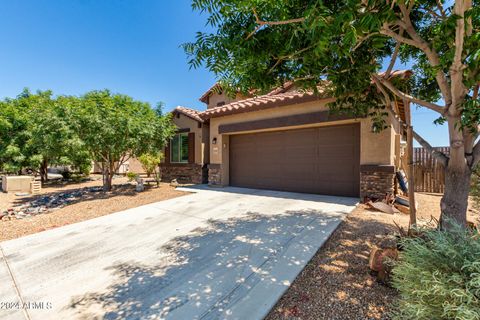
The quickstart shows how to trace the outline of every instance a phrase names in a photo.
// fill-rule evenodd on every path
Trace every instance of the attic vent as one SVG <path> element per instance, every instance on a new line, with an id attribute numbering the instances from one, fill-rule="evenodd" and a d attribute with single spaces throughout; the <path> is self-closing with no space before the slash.
<path id="1" fill-rule="evenodd" d="M 226 102 L 222 101 L 217 103 L 217 107 L 225 105 L 225 103 Z"/>

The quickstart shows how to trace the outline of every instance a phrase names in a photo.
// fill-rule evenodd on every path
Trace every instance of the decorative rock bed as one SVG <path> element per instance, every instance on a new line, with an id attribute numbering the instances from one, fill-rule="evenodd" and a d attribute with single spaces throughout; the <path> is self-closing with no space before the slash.
<path id="1" fill-rule="evenodd" d="M 102 192 L 102 187 L 89 187 L 81 189 L 37 197 L 36 199 L 26 202 L 8 209 L 0 213 L 0 219 L 3 220 L 22 219 L 41 214 L 45 214 L 58 209 L 62 208 L 67 205 L 87 198 L 93 194 Z"/>

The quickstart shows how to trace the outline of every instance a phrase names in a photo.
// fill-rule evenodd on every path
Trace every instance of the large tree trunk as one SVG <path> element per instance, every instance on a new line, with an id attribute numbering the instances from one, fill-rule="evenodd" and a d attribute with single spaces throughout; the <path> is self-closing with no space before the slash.
<path id="1" fill-rule="evenodd" d="M 448 166 L 445 170 L 445 191 L 441 201 L 441 217 L 440 222 L 442 230 L 448 230 L 452 228 L 452 224 L 455 223 L 465 227 L 466 225 L 466 219 L 471 178 L 472 173 L 469 167 L 465 164 L 462 168 Z"/>
<path id="2" fill-rule="evenodd" d="M 48 161 L 45 159 L 44 159 L 41 164 L 40 169 L 41 183 L 42 185 L 46 182 L 48 181 Z"/>
<path id="3" fill-rule="evenodd" d="M 103 174 L 103 190 L 106 192 L 111 191 L 112 187 L 113 174 L 114 175 L 115 174 L 114 163 L 109 163 L 111 164 L 104 164 L 103 167 L 104 167 Z"/>

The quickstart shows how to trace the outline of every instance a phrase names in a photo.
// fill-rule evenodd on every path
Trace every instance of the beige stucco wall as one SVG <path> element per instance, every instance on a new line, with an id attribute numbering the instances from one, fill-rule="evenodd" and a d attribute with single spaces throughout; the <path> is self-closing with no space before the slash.
<path id="1" fill-rule="evenodd" d="M 138 158 L 133 157 L 135 158 L 130 158 L 127 162 L 128 172 L 138 173 L 138 174 L 146 172 L 145 171 L 141 163 Z"/>
<path id="2" fill-rule="evenodd" d="M 273 118 L 297 114 L 308 113 L 329 109 L 326 105 L 330 101 L 320 101 L 267 109 L 260 111 L 243 113 L 210 119 L 210 141 L 217 137 L 217 145 L 210 144 L 210 163 L 215 164 L 222 164 L 222 184 L 228 185 L 229 135 L 217 133 L 220 125 L 234 123 Z M 345 120 L 299 126 L 285 127 L 259 131 L 269 131 L 294 129 L 353 123 L 360 123 L 360 137 L 361 141 L 360 152 L 360 164 L 391 165 L 395 164 L 395 131 L 388 119 L 389 127 L 379 133 L 372 132 L 370 119 L 352 119 L 350 120 Z"/>
<path id="3" fill-rule="evenodd" d="M 173 121 L 179 129 L 184 129 L 188 128 L 191 132 L 195 133 L 195 164 L 203 164 L 208 163 L 208 156 L 209 152 L 204 151 L 208 145 L 209 137 L 209 128 L 208 124 L 202 124 L 201 128 L 199 128 L 198 122 L 182 114 L 178 114 L 178 116 L 173 116 Z"/>
<path id="4" fill-rule="evenodd" d="M 33 176 L 3 176 L 2 179 L 2 191 L 5 192 L 30 192 L 31 190 L 31 184 L 33 180 Z"/>

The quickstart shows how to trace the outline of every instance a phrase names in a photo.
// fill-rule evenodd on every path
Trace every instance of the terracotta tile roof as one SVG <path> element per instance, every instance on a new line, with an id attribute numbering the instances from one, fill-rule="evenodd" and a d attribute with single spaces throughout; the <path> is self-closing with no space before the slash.
<path id="1" fill-rule="evenodd" d="M 216 83 L 210 87 L 199 99 L 201 102 L 208 103 L 208 98 L 212 92 L 217 91 L 221 91 L 221 87 L 219 83 Z M 274 89 L 267 94 L 268 95 L 272 95 L 285 92 L 293 86 L 294 82 L 292 81 L 288 81 L 282 86 Z M 252 91 L 248 94 L 254 95 L 255 91 L 256 90 L 250 90 Z"/>
<path id="2" fill-rule="evenodd" d="M 245 112 L 256 111 L 270 108 L 302 103 L 319 100 L 324 100 L 329 99 L 333 101 L 332 97 L 328 96 L 324 87 L 319 87 L 319 92 L 317 95 L 312 91 L 303 91 L 297 90 L 287 91 L 293 87 L 294 83 L 290 81 L 287 82 L 281 87 L 274 89 L 267 94 L 238 101 L 232 102 L 222 106 L 212 108 L 200 113 L 199 116 L 204 119 L 215 117 L 223 116 Z M 410 70 L 393 70 L 388 79 L 399 77 L 404 79 L 409 77 L 414 73 Z M 219 85 L 215 84 L 201 97 L 207 97 Z M 382 76 L 386 74 L 383 72 L 378 74 Z"/>
<path id="3" fill-rule="evenodd" d="M 234 102 L 221 106 L 209 109 L 201 113 L 201 117 L 205 119 L 239 113 L 245 112 L 256 111 L 270 108 L 302 103 L 325 99 L 329 99 L 323 90 L 316 94 L 312 91 L 293 91 L 276 94 L 272 94 L 272 93 Z"/>
<path id="4" fill-rule="evenodd" d="M 287 81 L 287 82 L 283 84 L 283 85 L 279 87 L 274 89 L 267 94 L 268 95 L 275 95 L 281 93 L 287 92 L 289 89 L 293 87 L 294 83 L 293 81 Z"/>
<path id="5" fill-rule="evenodd" d="M 409 70 L 392 70 L 388 78 L 388 79 L 395 78 L 400 78 L 405 79 L 410 77 L 413 75 L 413 71 Z M 384 75 L 385 77 L 385 72 L 380 72 L 378 75 L 383 77 Z"/>
<path id="6" fill-rule="evenodd" d="M 199 99 L 201 102 L 208 103 L 208 98 L 213 91 L 217 90 L 221 90 L 220 84 L 218 83 L 216 83 L 210 87 Z"/>
<path id="7" fill-rule="evenodd" d="M 196 110 L 181 106 L 178 106 L 172 111 L 173 113 L 177 112 L 182 114 L 190 118 L 199 122 L 203 123 L 204 121 L 200 115 L 202 113 Z"/>

